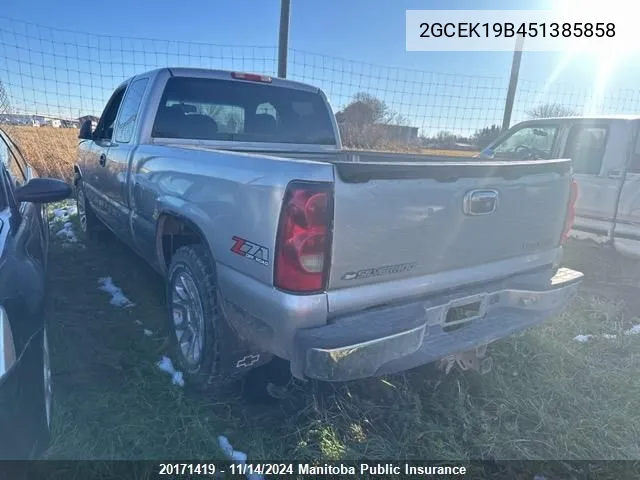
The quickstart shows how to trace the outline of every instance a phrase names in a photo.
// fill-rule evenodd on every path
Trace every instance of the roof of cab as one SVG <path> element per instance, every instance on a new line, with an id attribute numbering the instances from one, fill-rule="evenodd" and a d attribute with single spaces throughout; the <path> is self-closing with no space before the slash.
<path id="1" fill-rule="evenodd" d="M 189 77 L 206 78 L 228 80 L 235 80 L 230 75 L 235 72 L 239 73 L 258 73 L 256 72 L 246 72 L 198 68 L 176 67 L 166 67 L 141 73 L 135 77 L 146 75 L 152 76 L 162 72 L 168 72 L 171 76 L 184 77 Z M 272 79 L 271 85 L 297 89 L 315 93 L 319 92 L 319 88 L 303 83 L 267 75 Z M 259 73 L 261 75 L 266 75 Z"/>

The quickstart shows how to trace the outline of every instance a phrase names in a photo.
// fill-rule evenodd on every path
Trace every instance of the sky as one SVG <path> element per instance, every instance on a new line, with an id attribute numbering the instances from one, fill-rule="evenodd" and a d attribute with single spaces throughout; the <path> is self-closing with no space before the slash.
<path id="1" fill-rule="evenodd" d="M 275 73 L 280 7 L 279 0 L 193 0 L 178 3 L 173 0 L 112 0 L 97 9 L 94 3 L 72 0 L 24 0 L 3 3 L 0 13 L 0 77 L 15 109 L 32 113 L 53 113 L 68 117 L 99 113 L 110 92 L 126 77 L 163 65 L 188 65 Z M 368 91 L 378 96 L 409 123 L 429 132 L 444 130 L 464 132 L 501 121 L 512 58 L 511 52 L 406 52 L 405 47 L 405 10 L 410 9 L 549 9 L 553 0 L 521 0 L 517 2 L 494 0 L 429 1 L 403 0 L 291 0 L 289 77 L 319 86 L 326 92 L 335 110 L 344 106 L 356 91 Z M 533 105 L 548 102 L 561 103 L 575 110 L 591 108 L 594 113 L 636 113 L 640 108 L 640 55 L 633 54 L 612 64 L 601 56 L 581 54 L 568 60 L 562 52 L 524 52 L 513 120 L 521 119 Z M 605 67 L 608 74 L 604 85 L 601 73 Z"/>

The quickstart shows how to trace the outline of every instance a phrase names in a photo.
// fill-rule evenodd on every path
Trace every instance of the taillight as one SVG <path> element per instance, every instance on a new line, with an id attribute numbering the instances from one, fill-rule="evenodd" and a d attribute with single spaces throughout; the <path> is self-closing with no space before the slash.
<path id="1" fill-rule="evenodd" d="M 332 191 L 330 185 L 293 182 L 287 188 L 280 217 L 275 257 L 275 278 L 274 283 L 277 288 L 297 293 L 309 293 L 324 290 L 327 275 L 331 240 L 332 200 Z"/>
<path id="2" fill-rule="evenodd" d="M 564 245 L 574 224 L 576 215 L 575 207 L 578 195 L 578 185 L 576 181 L 572 179 L 570 190 L 570 195 L 566 217 L 565 222 L 564 229 L 561 236 L 561 245 Z"/>

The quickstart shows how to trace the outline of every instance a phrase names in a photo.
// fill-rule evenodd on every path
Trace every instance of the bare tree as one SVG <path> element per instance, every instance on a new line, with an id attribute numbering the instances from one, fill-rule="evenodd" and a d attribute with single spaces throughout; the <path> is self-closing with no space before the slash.
<path id="1" fill-rule="evenodd" d="M 354 95 L 351 101 L 339 112 L 336 115 L 338 122 L 344 124 L 361 127 L 378 123 L 383 123 L 386 119 L 388 115 L 388 108 L 385 102 L 367 93 L 361 92 Z"/>
<path id="2" fill-rule="evenodd" d="M 343 143 L 347 146 L 355 148 L 406 148 L 411 142 L 417 142 L 416 136 L 417 128 L 410 127 L 408 119 L 402 115 L 390 109 L 384 101 L 367 92 L 359 92 L 354 95 L 349 103 L 340 111 L 336 112 L 336 119 L 338 123 Z"/>
<path id="3" fill-rule="evenodd" d="M 571 108 L 565 106 L 561 104 L 553 103 L 549 103 L 540 105 L 526 112 L 532 118 L 540 118 L 559 117 L 576 116 L 577 112 Z"/>

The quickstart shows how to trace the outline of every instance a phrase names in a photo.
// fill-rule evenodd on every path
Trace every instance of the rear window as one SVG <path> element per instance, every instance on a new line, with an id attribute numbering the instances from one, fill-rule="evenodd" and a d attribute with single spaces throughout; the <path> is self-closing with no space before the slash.
<path id="1" fill-rule="evenodd" d="M 246 142 L 288 143 L 334 145 L 335 137 L 329 111 L 320 94 L 244 81 L 174 77 L 167 82 L 156 117 L 152 133 L 152 137 L 209 140 L 224 140 Z"/>

